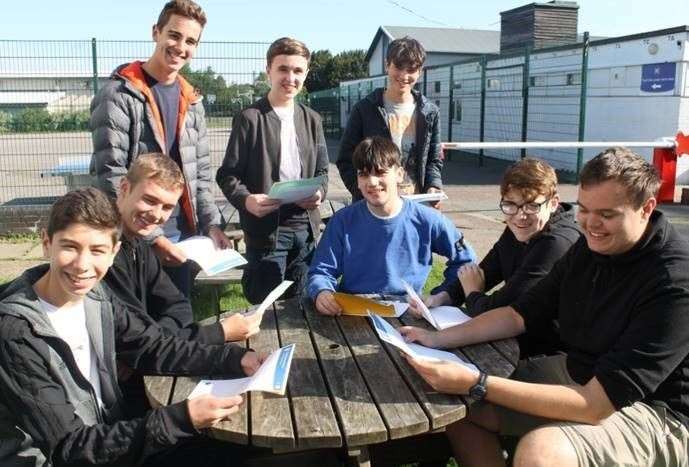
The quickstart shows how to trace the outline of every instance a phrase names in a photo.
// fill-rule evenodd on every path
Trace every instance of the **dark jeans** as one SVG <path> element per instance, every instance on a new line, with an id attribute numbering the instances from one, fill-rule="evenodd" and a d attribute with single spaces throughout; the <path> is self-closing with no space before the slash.
<path id="1" fill-rule="evenodd" d="M 247 247 L 245 258 L 249 261 L 245 268 L 242 280 L 243 291 L 246 298 L 251 304 L 259 304 L 278 285 L 284 280 L 290 280 L 295 281 L 282 298 L 301 296 L 306 283 L 307 272 L 313 255 L 314 247 L 314 239 L 308 230 L 294 232 L 278 230 L 276 247 L 272 250 Z"/>

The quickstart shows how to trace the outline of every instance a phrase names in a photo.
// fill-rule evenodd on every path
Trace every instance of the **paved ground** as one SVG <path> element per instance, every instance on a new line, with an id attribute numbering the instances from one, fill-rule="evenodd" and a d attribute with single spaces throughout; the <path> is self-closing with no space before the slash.
<path id="1" fill-rule="evenodd" d="M 479 258 L 484 256 L 497 239 L 504 228 L 501 214 L 497 207 L 499 200 L 499 183 L 506 163 L 487 159 L 484 166 L 479 168 L 476 159 L 468 157 L 456 157 L 446 163 L 443 175 L 445 190 L 449 199 L 443 203 L 442 211 L 455 222 L 475 249 Z M 41 262 L 42 251 L 39 242 L 35 241 L 17 241 L 0 243 L 0 279 L 16 276 L 29 266 Z M 661 207 L 668 215 L 677 228 L 689 239 L 689 206 L 674 204 Z M 329 194 L 329 198 L 341 200 L 349 196 L 340 178 L 336 166 L 331 162 Z M 561 199 L 568 202 L 576 202 L 576 186 L 572 184 L 560 184 L 559 188 Z M 331 161 L 335 160 L 337 152 L 337 142 L 331 140 L 329 147 Z"/>

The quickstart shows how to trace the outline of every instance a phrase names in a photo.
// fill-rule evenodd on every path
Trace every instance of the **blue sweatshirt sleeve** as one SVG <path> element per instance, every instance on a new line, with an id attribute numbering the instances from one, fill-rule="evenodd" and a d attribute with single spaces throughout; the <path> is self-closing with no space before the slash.
<path id="1" fill-rule="evenodd" d="M 448 258 L 444 274 L 444 282 L 432 290 L 431 294 L 436 294 L 442 291 L 448 291 L 453 283 L 457 280 L 457 273 L 459 268 L 464 264 L 472 262 L 477 262 L 477 258 L 473 249 L 465 239 L 463 235 L 446 217 L 439 215 L 438 221 L 434 227 L 432 243 L 432 251 Z"/>
<path id="2" fill-rule="evenodd" d="M 329 222 L 319 242 L 314 254 L 308 274 L 307 293 L 313 301 L 321 291 L 326 290 L 335 291 L 338 279 L 342 273 L 342 263 L 344 248 L 344 231 L 341 217 L 336 214 Z"/>

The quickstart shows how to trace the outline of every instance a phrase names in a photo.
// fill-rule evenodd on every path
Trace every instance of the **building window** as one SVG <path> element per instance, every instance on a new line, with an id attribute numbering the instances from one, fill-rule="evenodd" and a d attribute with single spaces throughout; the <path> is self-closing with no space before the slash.
<path id="1" fill-rule="evenodd" d="M 457 122 L 461 122 L 462 118 L 462 110 L 461 101 L 459 100 L 455 100 L 454 105 L 454 120 Z"/>
<path id="2" fill-rule="evenodd" d="M 581 83 L 581 74 L 579 73 L 568 73 L 566 76 L 566 81 L 567 85 L 580 85 Z"/>
<path id="3" fill-rule="evenodd" d="M 435 93 L 440 93 L 441 91 L 441 83 L 440 81 L 436 81 L 434 84 L 434 89 Z"/>
<path id="4" fill-rule="evenodd" d="M 501 83 L 499 79 L 495 78 L 488 78 L 487 81 L 486 85 L 487 89 L 492 90 L 499 90 L 500 88 Z"/>

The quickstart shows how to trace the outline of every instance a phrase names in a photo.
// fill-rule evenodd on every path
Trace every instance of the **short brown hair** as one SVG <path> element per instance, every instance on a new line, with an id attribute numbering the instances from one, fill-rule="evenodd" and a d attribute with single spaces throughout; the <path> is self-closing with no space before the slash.
<path id="1" fill-rule="evenodd" d="M 525 203 L 526 202 L 531 202 L 540 195 L 544 195 L 548 199 L 552 198 L 557 192 L 558 179 L 554 169 L 550 165 L 543 161 L 533 158 L 524 158 L 511 165 L 504 174 L 500 187 L 500 192 L 503 197 L 510 191 L 515 190 L 519 191 Z"/>
<path id="2" fill-rule="evenodd" d="M 207 20 L 206 16 L 202 8 L 198 4 L 191 0 L 171 0 L 166 3 L 159 15 L 156 25 L 158 30 L 162 30 L 168 22 L 172 15 L 177 15 L 197 21 L 201 26 L 202 28 L 205 27 Z"/>
<path id="3" fill-rule="evenodd" d="M 267 61 L 267 65 L 270 66 L 274 58 L 279 55 L 296 55 L 304 57 L 309 64 L 311 55 L 309 50 L 303 42 L 289 37 L 283 37 L 274 41 L 269 47 L 266 55 Z"/>
<path id="4" fill-rule="evenodd" d="M 585 164 L 580 174 L 580 183 L 581 187 L 597 185 L 610 180 L 616 181 L 624 188 L 633 207 L 639 209 L 649 198 L 657 196 L 661 181 L 657 171 L 654 166 L 637 154 L 625 147 L 612 147 L 603 151 Z"/>
<path id="5" fill-rule="evenodd" d="M 426 52 L 422 45 L 415 39 L 405 35 L 405 37 L 393 40 L 388 46 L 386 57 L 386 62 L 388 66 L 392 63 L 399 69 L 410 70 L 416 70 L 422 67 L 426 58 Z"/>
<path id="6" fill-rule="evenodd" d="M 113 246 L 117 242 L 121 234 L 120 225 L 120 216 L 113 200 L 100 190 L 92 187 L 87 187 L 72 191 L 57 199 L 50 211 L 46 232 L 51 241 L 56 232 L 62 231 L 74 224 L 84 224 L 101 231 L 112 231 Z"/>
<path id="7" fill-rule="evenodd" d="M 358 172 L 367 173 L 375 172 L 380 173 L 400 165 L 400 152 L 395 143 L 388 139 L 380 136 L 375 136 L 364 139 L 360 142 L 355 149 L 352 158 L 354 167 Z"/>
<path id="8" fill-rule="evenodd" d="M 178 165 L 173 159 L 166 155 L 161 153 L 149 153 L 138 156 L 131 165 L 125 177 L 129 183 L 131 187 L 144 180 L 151 180 L 161 187 L 166 190 L 183 190 L 185 183 L 184 177 Z"/>

